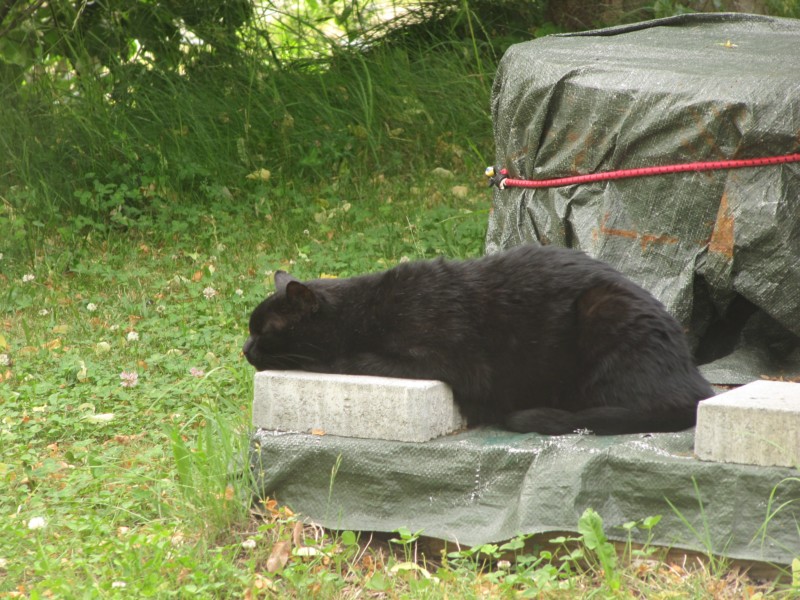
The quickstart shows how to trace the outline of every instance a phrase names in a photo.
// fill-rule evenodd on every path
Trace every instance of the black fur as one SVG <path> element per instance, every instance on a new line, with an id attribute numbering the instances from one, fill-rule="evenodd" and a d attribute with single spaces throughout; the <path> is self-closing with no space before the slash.
<path id="1" fill-rule="evenodd" d="M 479 259 L 463 261 L 436 260 L 403 264 L 384 272 L 345 279 L 321 279 L 301 283 L 282 271 L 275 273 L 276 292 L 257 307 L 249 320 L 250 336 L 242 349 L 248 361 L 259 370 L 281 369 L 441 380 L 451 385 L 458 406 L 471 424 L 498 423 L 513 431 L 560 434 L 586 428 L 597 434 L 608 434 L 681 430 L 695 425 L 697 402 L 714 394 L 695 367 L 681 327 L 654 297 L 607 265 L 571 249 L 526 245 Z"/>

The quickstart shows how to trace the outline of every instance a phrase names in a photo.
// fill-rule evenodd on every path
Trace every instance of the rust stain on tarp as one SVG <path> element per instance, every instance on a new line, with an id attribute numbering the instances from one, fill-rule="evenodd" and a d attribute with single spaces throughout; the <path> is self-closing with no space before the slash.
<path id="1" fill-rule="evenodd" d="M 727 195 L 724 192 L 721 198 L 717 216 L 708 246 L 709 251 L 721 254 L 730 259 L 733 257 L 734 249 L 734 218 L 730 211 Z"/>
<path id="2" fill-rule="evenodd" d="M 647 250 L 648 246 L 652 244 L 674 244 L 678 243 L 679 239 L 675 237 L 664 234 L 659 235 L 648 233 L 640 233 L 633 230 L 619 229 L 607 227 L 607 222 L 611 213 L 605 213 L 600 224 L 599 232 L 607 236 L 613 236 L 639 240 L 643 252 Z M 598 232 L 595 228 L 594 233 L 595 240 L 598 236 Z"/>
<path id="3" fill-rule="evenodd" d="M 662 244 L 675 244 L 679 242 L 678 238 L 664 234 L 659 235 L 651 234 L 642 234 L 641 239 L 642 251 L 646 250 L 648 245 L 657 243 Z"/>

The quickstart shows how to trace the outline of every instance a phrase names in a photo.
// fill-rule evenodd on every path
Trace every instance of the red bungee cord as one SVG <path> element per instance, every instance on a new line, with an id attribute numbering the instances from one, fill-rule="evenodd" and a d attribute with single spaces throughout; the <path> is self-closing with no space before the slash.
<path id="1" fill-rule="evenodd" d="M 495 185 L 501 190 L 507 187 L 536 188 L 545 188 L 637 177 L 642 177 L 682 172 L 718 170 L 775 165 L 796 162 L 800 162 L 800 153 L 786 155 L 749 159 L 741 159 L 698 162 L 619 170 L 549 179 L 535 180 L 530 180 L 509 178 L 507 169 L 498 169 L 492 166 L 486 168 L 485 174 L 489 179 L 490 185 Z"/>

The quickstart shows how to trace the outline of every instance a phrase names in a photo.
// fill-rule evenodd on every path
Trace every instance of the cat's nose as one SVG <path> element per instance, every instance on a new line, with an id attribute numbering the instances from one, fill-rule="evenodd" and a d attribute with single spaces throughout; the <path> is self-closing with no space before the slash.
<path id="1" fill-rule="evenodd" d="M 247 355 L 249 351 L 252 347 L 255 342 L 254 338 L 253 336 L 249 336 L 245 342 L 242 349 L 243 354 Z"/>

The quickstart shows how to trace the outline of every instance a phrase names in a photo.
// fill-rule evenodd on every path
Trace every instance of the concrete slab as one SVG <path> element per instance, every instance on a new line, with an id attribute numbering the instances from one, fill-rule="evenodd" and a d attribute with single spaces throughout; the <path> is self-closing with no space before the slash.
<path id="1" fill-rule="evenodd" d="M 466 424 L 453 400 L 451 388 L 443 382 L 364 376 L 312 373 L 301 371 L 262 371 L 255 374 L 253 413 L 253 424 L 257 427 L 270 430 L 321 433 L 341 436 L 414 442 L 421 442 L 462 429 Z"/>
<path id="2" fill-rule="evenodd" d="M 711 461 L 770 466 L 783 466 L 800 468 L 800 383 L 763 381 L 756 381 L 700 402 L 695 438 L 695 452 L 700 459 Z"/>

